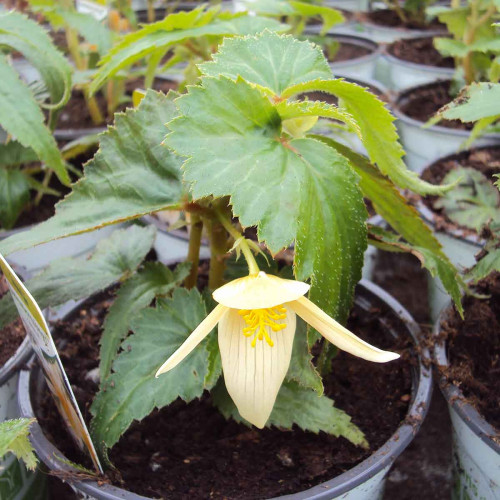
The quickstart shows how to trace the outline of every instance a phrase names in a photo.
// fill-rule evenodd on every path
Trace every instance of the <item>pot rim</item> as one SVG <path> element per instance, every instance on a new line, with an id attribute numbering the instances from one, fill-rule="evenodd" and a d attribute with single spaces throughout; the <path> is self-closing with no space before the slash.
<path id="1" fill-rule="evenodd" d="M 414 119 L 408 116 L 401 111 L 401 106 L 409 100 L 409 95 L 414 91 L 421 88 L 430 87 L 442 82 L 450 81 L 447 79 L 439 79 L 432 82 L 411 87 L 400 91 L 393 102 L 394 105 L 391 110 L 394 115 L 400 120 L 406 124 L 420 129 L 424 126 L 424 122 Z M 434 134 L 438 133 L 443 135 L 460 137 L 464 139 L 468 138 L 470 134 L 470 131 L 450 128 L 439 125 L 433 125 L 422 130 L 424 130 Z M 498 134 L 486 134 L 481 137 L 483 139 L 500 140 L 500 133 Z"/>
<path id="2" fill-rule="evenodd" d="M 422 346 L 417 355 L 419 360 L 418 367 L 412 374 L 412 399 L 405 419 L 387 441 L 369 457 L 355 467 L 328 481 L 309 489 L 290 495 L 286 495 L 278 498 L 292 500 L 306 499 L 317 500 L 331 499 L 333 495 L 340 495 L 365 482 L 385 468 L 391 465 L 413 439 L 422 424 L 428 409 L 432 392 L 432 370 L 424 365 L 423 358 L 429 356 L 426 347 Z M 376 301 L 400 321 L 398 328 L 410 335 L 415 343 L 419 343 L 420 328 L 402 305 L 386 292 L 376 285 L 366 280 L 361 280 L 358 288 L 357 301 L 359 306 L 366 309 Z M 75 468 L 57 458 L 58 455 L 64 461 L 64 456 L 45 436 L 37 421 L 31 427 L 30 439 L 41 460 L 52 469 L 75 473 Z M 71 481 L 82 491 L 91 495 L 98 495 L 100 499 L 111 500 L 122 498 L 130 500 L 143 500 L 147 498 L 110 485 L 99 486 L 96 481 Z M 22 370 L 19 377 L 18 390 L 19 411 L 21 416 L 29 417 L 34 415 L 31 399 L 30 389 L 31 375 L 35 370 Z M 33 357 L 30 363 L 32 368 L 36 363 Z"/>
<path id="3" fill-rule="evenodd" d="M 438 72 L 445 75 L 451 79 L 454 73 L 454 68 L 447 68 L 418 63 L 407 61 L 397 57 L 389 52 L 389 47 L 403 39 L 398 39 L 391 43 L 387 44 L 383 47 L 383 57 L 387 60 L 393 64 L 407 68 L 425 72 L 436 73 Z M 433 36 L 417 36 L 410 39 L 415 40 L 429 38 L 433 38 Z"/>
<path id="4" fill-rule="evenodd" d="M 476 234 L 470 234 L 464 235 L 458 228 L 450 231 L 436 230 L 434 222 L 434 212 L 426 206 L 420 198 L 417 204 L 416 208 L 425 221 L 433 227 L 436 232 L 440 232 L 459 240 L 464 241 L 479 248 L 478 250 L 484 246 L 486 242 L 485 240 L 481 238 Z M 429 168 L 433 165 L 439 162 L 472 150 L 480 150 L 494 147 L 496 148 L 500 148 L 500 143 L 492 143 L 482 146 L 473 148 L 444 156 L 437 159 L 431 162 L 424 167 L 423 171 Z"/>
<path id="5" fill-rule="evenodd" d="M 9 379 L 13 377 L 15 373 L 21 369 L 21 367 L 25 366 L 28 361 L 32 355 L 32 349 L 30 341 L 27 334 L 16 351 L 6 362 L 0 369 L 0 386 L 4 385 Z"/>
<path id="6" fill-rule="evenodd" d="M 455 384 L 447 381 L 445 376 L 441 375 L 437 377 L 440 389 L 450 407 L 457 413 L 460 418 L 474 434 L 478 436 L 482 441 L 498 454 L 500 454 L 500 443 L 493 440 L 491 436 L 498 435 L 498 431 L 490 424 L 483 417 L 466 399 L 463 393 Z M 449 367 L 449 362 L 445 342 L 441 341 L 434 344 L 433 351 L 433 356 L 435 365 Z M 440 314 L 433 328 L 433 337 L 438 338 L 441 331 L 441 322 L 445 320 L 451 312 L 451 303 Z"/>

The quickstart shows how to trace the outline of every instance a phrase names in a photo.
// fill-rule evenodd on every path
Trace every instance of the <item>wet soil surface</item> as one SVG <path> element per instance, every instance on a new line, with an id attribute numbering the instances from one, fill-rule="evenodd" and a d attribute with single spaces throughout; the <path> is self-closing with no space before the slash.
<path id="1" fill-rule="evenodd" d="M 24 339 L 25 335 L 25 331 L 20 319 L 18 319 L 2 329 L 0 331 L 0 367 L 4 365 L 9 358 L 14 355 Z M 0 275 L 0 297 L 9 292 L 7 282 L 3 275 Z"/>
<path id="2" fill-rule="evenodd" d="M 442 500 L 450 497 L 451 471 L 451 424 L 446 402 L 436 384 L 434 388 L 430 409 L 420 431 L 404 452 L 396 461 L 387 478 L 384 500 Z M 396 298 L 412 315 L 424 332 L 430 333 L 430 323 L 427 290 L 427 275 L 415 257 L 404 254 L 398 254 L 379 252 L 377 256 L 374 281 Z"/>
<path id="3" fill-rule="evenodd" d="M 70 99 L 59 116 L 57 127 L 59 129 L 86 129 L 98 127 L 104 127 L 109 124 L 113 124 L 114 116 L 108 116 L 106 112 L 106 98 L 101 94 L 97 94 L 96 99 L 103 116 L 107 116 L 105 123 L 97 125 L 93 122 L 89 112 L 82 92 L 74 89 Z M 165 93 L 172 89 L 177 89 L 177 83 L 169 80 L 159 79 L 155 79 L 153 87 L 156 90 L 160 90 Z M 128 95 L 132 95 L 133 90 L 137 88 L 143 88 L 143 79 L 137 79 L 127 83 L 126 92 Z M 122 111 L 127 107 L 132 107 L 131 101 L 129 104 L 122 104 L 116 111 Z"/>
<path id="4" fill-rule="evenodd" d="M 431 118 L 444 106 L 451 102 L 455 96 L 450 92 L 451 82 L 447 81 L 439 81 L 413 89 L 409 92 L 404 94 L 408 97 L 400 107 L 401 112 L 407 116 L 423 123 L 427 122 Z M 473 124 L 469 123 L 463 123 L 459 120 L 441 120 L 437 125 L 458 130 L 472 130 Z"/>
<path id="5" fill-rule="evenodd" d="M 500 272 L 495 272 L 479 282 L 473 289 L 480 294 L 488 296 L 485 300 L 470 296 L 463 298 L 465 320 L 462 320 L 456 311 L 452 311 L 448 317 L 442 323 L 441 338 L 447 341 L 450 366 L 443 369 L 443 373 L 450 383 L 459 386 L 465 397 L 491 425 L 498 430 L 496 438 L 500 441 Z"/>
<path id="6" fill-rule="evenodd" d="M 459 167 L 468 167 L 476 169 L 483 174 L 493 182 L 495 181 L 494 175 L 500 173 L 500 147 L 489 147 L 487 148 L 473 149 L 465 151 L 461 153 L 447 157 L 432 164 L 422 172 L 422 179 L 433 184 L 441 184 L 448 173 L 452 170 Z M 437 197 L 430 196 L 423 199 L 424 204 L 434 213 L 434 222 L 437 229 L 447 231 L 458 231 L 465 236 L 477 233 L 471 229 L 459 226 L 448 218 L 444 210 L 434 208 L 434 203 L 437 199 Z"/>
<path id="7" fill-rule="evenodd" d="M 405 39 L 398 40 L 387 47 L 388 53 L 399 59 L 417 64 L 445 68 L 454 68 L 454 60 L 450 57 L 443 57 L 434 46 L 432 37 Z"/>
<path id="8" fill-rule="evenodd" d="M 446 27 L 436 19 L 434 19 L 427 24 L 423 25 L 410 20 L 404 24 L 395 11 L 388 9 L 379 9 L 364 14 L 366 21 L 370 22 L 377 25 L 393 28 L 400 28 L 422 30 L 433 30 L 431 31 L 441 30 L 445 31 Z"/>
<path id="9" fill-rule="evenodd" d="M 225 420 L 211 404 L 208 394 L 189 404 L 179 401 L 160 411 L 156 410 L 141 422 L 134 424 L 111 452 L 111 460 L 117 466 L 126 487 L 146 496 L 181 499 L 224 498 L 265 498 L 303 490 L 337 475 L 357 464 L 371 453 L 355 447 L 343 438 L 337 438 L 321 433 L 317 435 L 296 429 L 286 432 L 275 429 L 265 429 L 261 431 Z M 326 392 L 334 398 L 338 407 L 347 411 L 366 434 L 373 451 L 390 437 L 406 414 L 410 397 L 410 363 L 415 361 L 410 354 L 407 342 L 395 342 L 380 326 L 380 311 L 374 310 L 363 317 L 354 312 L 350 320 L 350 327 L 355 333 L 382 348 L 402 352 L 402 361 L 381 365 L 365 362 L 342 352 L 334 361 L 335 376 L 326 380 Z M 61 356 L 85 419 L 89 421 L 89 407 L 98 386 L 86 374 L 98 366 L 98 343 L 103 317 L 113 298 L 108 297 L 82 308 L 71 323 L 61 323 L 55 330 Z M 56 443 L 71 460 L 83 461 L 73 448 L 51 400 L 46 398 L 37 414 L 50 439 Z"/>

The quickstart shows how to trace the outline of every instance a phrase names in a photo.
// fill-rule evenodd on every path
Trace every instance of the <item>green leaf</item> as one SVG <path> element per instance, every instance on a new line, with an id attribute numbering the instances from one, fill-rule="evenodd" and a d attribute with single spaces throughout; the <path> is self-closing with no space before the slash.
<path id="1" fill-rule="evenodd" d="M 438 276 L 442 282 L 447 292 L 452 298 L 459 313 L 463 318 L 463 308 L 461 302 L 461 287 L 464 288 L 465 284 L 458 274 L 457 270 L 451 263 L 448 258 L 441 253 L 437 253 L 426 248 L 411 245 L 400 240 L 397 235 L 394 235 L 378 227 L 372 227 L 370 230 L 370 243 L 383 250 L 410 253 L 417 257 L 420 261 L 422 266 L 430 272 L 433 277 Z"/>
<path id="2" fill-rule="evenodd" d="M 500 247 L 491 250 L 480 260 L 477 263 L 471 271 L 466 277 L 467 280 L 472 279 L 476 283 L 490 274 L 495 271 L 500 273 Z"/>
<path id="3" fill-rule="evenodd" d="M 4 144 L 0 144 L 0 166 L 10 167 L 23 165 L 23 164 L 37 161 L 38 157 L 34 151 L 30 148 L 25 147 L 14 139 Z"/>
<path id="4" fill-rule="evenodd" d="M 500 194 L 494 185 L 480 172 L 475 169 L 462 167 L 451 170 L 445 177 L 446 182 L 460 181 L 456 188 L 448 193 L 434 202 L 435 209 L 443 209 L 450 220 L 460 225 L 473 229 L 479 233 L 486 224 L 493 222 L 492 230 L 500 229 Z"/>
<path id="5" fill-rule="evenodd" d="M 61 181 L 68 184 L 70 180 L 64 162 L 58 149 L 57 144 L 50 131 L 44 124 L 44 117 L 31 91 L 20 79 L 17 73 L 7 62 L 6 58 L 0 55 L 0 101 L 0 125 L 21 144 L 27 148 L 32 148 L 37 154 L 40 160 L 45 162 L 57 174 Z"/>
<path id="6" fill-rule="evenodd" d="M 19 169 L 7 169 L 0 166 L 0 226 L 8 230 L 13 227 L 18 217 L 22 211 L 30 201 L 30 185 L 24 174 Z"/>
<path id="7" fill-rule="evenodd" d="M 345 19 L 341 12 L 328 6 L 316 5 L 300 1 L 291 0 L 289 3 L 295 11 L 295 13 L 307 18 L 319 16 L 322 18 L 323 24 L 321 31 L 322 35 L 326 33 L 335 25 L 344 22 Z"/>
<path id="8" fill-rule="evenodd" d="M 100 380 L 104 381 L 111 372 L 111 366 L 121 342 L 126 336 L 129 330 L 132 319 L 143 309 L 150 305 L 153 299 L 158 296 L 167 294 L 182 282 L 188 276 L 190 264 L 182 264 L 176 267 L 174 272 L 164 265 L 158 262 L 148 262 L 138 272 L 122 284 L 116 295 L 116 299 L 110 307 L 103 326 L 103 331 L 100 341 Z"/>
<path id="9" fill-rule="evenodd" d="M 106 288 L 132 274 L 152 247 L 156 233 L 154 227 L 150 226 L 143 228 L 135 225 L 125 229 L 117 230 L 108 238 L 99 242 L 94 252 L 90 258 L 68 258 L 59 260 L 50 264 L 43 272 L 27 281 L 26 286 L 42 309 L 57 306 L 71 299 L 76 300 L 87 297 Z M 14 320 L 18 314 L 10 295 L 6 294 L 0 301 L 0 328 Z"/>
<path id="10" fill-rule="evenodd" d="M 96 45 L 99 53 L 101 56 L 107 53 L 110 49 L 112 45 L 112 41 L 111 32 L 108 27 L 96 19 L 92 15 L 76 12 L 64 11 L 60 8 L 60 13 L 67 26 L 75 30 L 90 44 Z"/>
<path id="11" fill-rule="evenodd" d="M 427 9 L 427 13 L 438 18 L 440 22 L 446 24 L 447 30 L 456 38 L 462 38 L 467 27 L 467 18 L 470 12 L 469 7 L 461 7 L 452 9 L 449 7 L 434 6 Z"/>
<path id="12" fill-rule="evenodd" d="M 299 279 L 312 278 L 313 285 L 311 295 L 318 304 L 342 320 L 346 318 L 351 302 L 353 289 L 360 276 L 366 239 L 365 220 L 367 216 L 361 194 L 357 186 L 357 177 L 344 158 L 333 149 L 313 139 L 289 139 L 281 134 L 281 120 L 273 104 L 257 90 L 242 80 L 235 82 L 225 77 L 218 79 L 204 76 L 201 86 L 189 88 L 189 93 L 176 100 L 182 115 L 168 124 L 172 132 L 166 137 L 166 143 L 179 153 L 190 157 L 184 164 L 185 179 L 192 183 L 193 198 L 208 196 L 231 196 L 233 211 L 244 226 L 258 226 L 259 239 L 266 242 L 273 253 L 286 246 L 296 237 L 296 273 Z"/>
<path id="13" fill-rule="evenodd" d="M 404 152 L 398 140 L 396 129 L 393 123 L 395 119 L 385 107 L 384 103 L 366 89 L 355 84 L 338 79 L 331 79 L 332 73 L 320 48 L 306 41 L 297 41 L 292 37 L 265 32 L 256 36 L 226 40 L 221 46 L 218 54 L 213 57 L 213 61 L 198 66 L 203 74 L 214 76 L 224 75 L 234 80 L 241 78 L 256 86 L 264 93 L 269 94 L 279 100 L 307 92 L 318 91 L 336 95 L 342 102 L 344 111 L 351 115 L 357 123 L 365 146 L 373 162 L 400 187 L 411 189 L 422 194 L 437 194 L 443 192 L 446 188 L 442 186 L 433 186 L 419 179 L 417 174 L 408 170 L 402 159 Z"/>
<path id="14" fill-rule="evenodd" d="M 305 431 L 316 433 L 322 431 L 338 437 L 342 436 L 354 444 L 366 448 L 368 444 L 363 433 L 356 425 L 351 422 L 351 418 L 342 410 L 335 408 L 333 400 L 325 396 L 319 396 L 312 390 L 305 388 L 294 382 L 285 382 L 279 392 L 272 412 L 266 426 L 270 427 L 274 426 L 281 429 L 291 429 L 295 425 Z M 234 404 L 228 394 L 221 380 L 213 393 L 214 402 L 225 418 L 232 418 L 240 423 L 246 423 L 239 414 Z"/>
<path id="15" fill-rule="evenodd" d="M 51 99 L 51 107 L 55 109 L 62 107 L 69 100 L 71 88 L 71 76 L 72 70 L 71 66 L 64 56 L 53 44 L 45 29 L 35 22 L 24 15 L 14 11 L 0 14 L 0 44 L 19 52 L 38 70 L 49 92 Z M 15 105 L 19 105 L 19 101 L 14 101 Z"/>
<path id="16" fill-rule="evenodd" d="M 451 187 L 431 185 L 421 180 L 416 173 L 408 170 L 402 159 L 404 151 L 400 144 L 394 123 L 395 118 L 386 108 L 384 103 L 368 90 L 356 84 L 339 79 L 316 80 L 290 87 L 283 92 L 282 97 L 289 97 L 306 92 L 318 91 L 325 92 L 335 95 L 342 101 L 343 108 L 357 121 L 363 139 L 363 143 L 372 162 L 376 164 L 382 173 L 390 178 L 398 187 L 410 189 L 421 194 L 438 194 Z"/>
<path id="17" fill-rule="evenodd" d="M 307 326 L 301 318 L 297 317 L 297 324 L 290 365 L 286 376 L 286 380 L 294 381 L 304 388 L 310 388 L 317 392 L 320 397 L 324 391 L 321 377 L 315 368 L 312 362 L 312 356 L 307 339 Z"/>
<path id="18" fill-rule="evenodd" d="M 8 452 L 12 452 L 17 458 L 23 460 L 27 468 L 31 470 L 35 470 L 38 462 L 32 446 L 29 440 L 29 427 L 36 419 L 20 418 L 17 419 L 0 422 L 0 458 L 4 457 Z"/>
<path id="19" fill-rule="evenodd" d="M 460 40 L 456 40 L 448 38 L 435 38 L 433 43 L 437 50 L 445 57 L 465 57 L 467 53 L 471 51 L 470 47 Z"/>
<path id="20" fill-rule="evenodd" d="M 482 82 L 480 83 L 474 83 L 462 90 L 459 96 L 454 100 L 439 110 L 438 115 L 449 120 L 458 119 L 464 122 L 472 122 L 484 118 L 500 115 L 500 83 L 495 84 L 491 83 Z"/>
<path id="21" fill-rule="evenodd" d="M 155 374 L 160 366 L 186 339 L 204 318 L 206 313 L 204 304 L 198 291 L 177 288 L 171 299 L 162 300 L 157 307 L 143 310 L 132 323 L 133 332 L 122 345 L 122 351 L 113 363 L 113 373 L 107 378 L 92 404 L 91 411 L 94 416 L 91 426 L 93 438 L 98 448 L 112 447 L 134 420 L 140 420 L 151 413 L 154 408 L 163 408 L 179 398 L 187 402 L 201 396 L 205 388 L 204 383 L 208 363 L 205 342 L 198 347 L 181 363 L 173 370 L 156 379 Z"/>
<path id="22" fill-rule="evenodd" d="M 262 35 L 225 39 L 218 52 L 213 57 L 213 61 L 202 64 L 198 66 L 204 75 L 215 76 L 223 75 L 235 80 L 240 77 L 250 83 L 255 84 L 270 90 L 275 95 L 281 95 L 285 89 L 295 85 L 317 79 L 327 79 L 332 77 L 332 73 L 320 47 L 307 42 L 302 42 L 289 35 L 279 35 L 265 31 Z"/>
<path id="23" fill-rule="evenodd" d="M 179 13 L 170 15 L 162 21 L 148 25 L 140 30 L 125 37 L 100 62 L 100 69 L 96 75 L 90 87 L 90 92 L 95 93 L 103 84 L 106 80 L 114 75 L 120 70 L 161 49 L 166 49 L 189 39 L 207 36 L 228 36 L 254 34 L 266 29 L 280 31 L 287 27 L 274 20 L 254 16 L 240 15 L 236 17 L 220 18 L 215 17 L 216 11 L 210 10 L 203 13 L 200 7 L 190 15 Z"/>
<path id="24" fill-rule="evenodd" d="M 137 109 L 115 114 L 115 126 L 109 128 L 100 138 L 100 149 L 84 169 L 84 177 L 73 186 L 73 191 L 63 200 L 56 205 L 56 213 L 52 218 L 31 230 L 20 233 L 0 242 L 0 253 L 6 254 L 55 239 L 92 230 L 107 225 L 135 218 L 148 213 L 168 208 L 180 201 L 183 194 L 180 171 L 181 160 L 161 144 L 166 130 L 165 124 L 175 116 L 175 105 L 161 93 L 150 90 Z"/>

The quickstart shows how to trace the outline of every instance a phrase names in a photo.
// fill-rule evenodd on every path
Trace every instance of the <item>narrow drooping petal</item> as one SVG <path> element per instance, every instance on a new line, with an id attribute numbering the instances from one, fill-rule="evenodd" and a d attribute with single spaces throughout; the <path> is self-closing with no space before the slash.
<path id="1" fill-rule="evenodd" d="M 258 309 L 269 308 L 295 300 L 309 291 L 310 285 L 299 281 L 283 279 L 266 273 L 261 271 L 256 275 L 252 275 L 234 280 L 221 287 L 214 291 L 213 298 L 219 303 L 231 308 L 238 309 Z"/>
<path id="2" fill-rule="evenodd" d="M 190 335 L 186 340 L 165 362 L 158 370 L 155 376 L 157 377 L 161 374 L 170 370 L 176 366 L 208 335 L 221 319 L 228 310 L 225 306 L 218 304 L 213 310 L 198 326 Z"/>
<path id="3" fill-rule="evenodd" d="M 287 307 L 286 313 L 282 309 L 278 310 L 285 318 L 276 320 L 276 324 L 287 325 L 280 329 L 267 327 L 268 340 L 264 337 L 259 341 L 259 330 L 247 325 L 257 325 L 256 315 L 262 312 L 229 310 L 220 321 L 218 329 L 218 338 L 226 387 L 241 416 L 258 428 L 263 428 L 267 421 L 274 405 L 279 390 L 289 367 L 296 325 L 296 314 Z"/>
<path id="4" fill-rule="evenodd" d="M 345 351 L 369 361 L 383 363 L 399 358 L 399 354 L 381 350 L 369 344 L 358 337 L 345 328 L 328 315 L 317 306 L 305 297 L 301 297 L 292 303 L 284 305 L 292 308 L 296 313 L 330 342 Z"/>

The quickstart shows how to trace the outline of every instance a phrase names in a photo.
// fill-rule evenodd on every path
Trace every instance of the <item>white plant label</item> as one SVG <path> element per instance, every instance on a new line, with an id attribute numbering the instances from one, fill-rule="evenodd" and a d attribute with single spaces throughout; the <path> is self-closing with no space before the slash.
<path id="1" fill-rule="evenodd" d="M 39 306 L 4 258 L 0 253 L 0 268 L 8 283 L 10 292 L 40 364 L 49 388 L 60 412 L 70 432 L 80 449 L 87 450 L 97 471 L 102 473 L 103 471 L 94 446 L 87 428 L 82 416 L 65 372 L 47 324 Z"/>
<path id="2" fill-rule="evenodd" d="M 76 0 L 76 7 L 77 11 L 84 14 L 88 14 L 92 16 L 99 21 L 101 21 L 107 17 L 109 12 L 109 8 L 105 5 L 103 5 L 95 1 L 89 0 Z"/>

